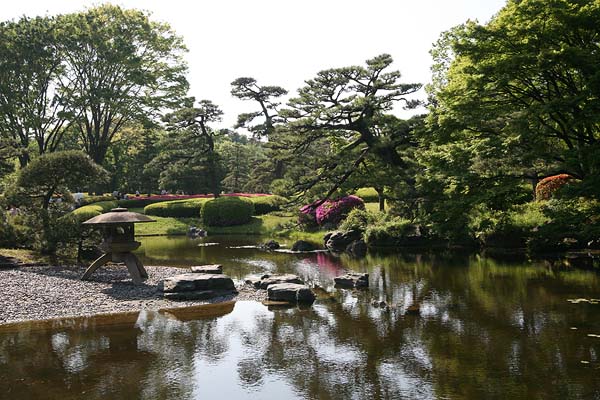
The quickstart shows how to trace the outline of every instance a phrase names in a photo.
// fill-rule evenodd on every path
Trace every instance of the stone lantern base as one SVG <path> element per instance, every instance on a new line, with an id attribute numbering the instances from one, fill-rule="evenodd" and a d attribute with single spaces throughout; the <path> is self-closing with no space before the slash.
<path id="1" fill-rule="evenodd" d="M 109 262 L 124 263 L 128 269 L 133 281 L 137 285 L 142 285 L 142 279 L 149 277 L 142 263 L 132 251 L 138 248 L 141 243 L 136 241 L 122 242 L 108 242 L 104 241 L 101 245 L 102 250 L 106 252 L 92 263 L 85 272 L 81 279 L 84 280 L 88 279 L 95 270 Z"/>

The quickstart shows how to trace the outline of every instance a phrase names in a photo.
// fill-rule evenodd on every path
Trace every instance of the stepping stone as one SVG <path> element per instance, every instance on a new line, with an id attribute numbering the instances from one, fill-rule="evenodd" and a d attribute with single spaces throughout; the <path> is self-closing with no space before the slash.
<path id="1" fill-rule="evenodd" d="M 301 284 L 305 283 L 296 275 L 290 274 L 272 275 L 266 274 L 262 276 L 257 281 L 256 277 L 250 278 L 245 281 L 248 283 L 253 284 L 255 288 L 260 289 L 267 289 L 270 285 L 274 284 L 283 283 L 290 283 Z"/>
<path id="2" fill-rule="evenodd" d="M 368 278 L 370 274 L 354 273 L 347 273 L 347 274 L 334 278 L 335 283 L 336 287 L 349 288 L 361 288 L 368 287 L 369 283 Z"/>
<path id="3" fill-rule="evenodd" d="M 163 282 L 163 292 L 167 293 L 178 292 L 186 292 L 212 290 L 224 290 L 235 291 L 235 286 L 233 280 L 228 276 L 221 274 L 188 273 L 187 273 L 167 278 Z"/>
<path id="4" fill-rule="evenodd" d="M 297 240 L 292 246 L 291 250 L 295 252 L 308 252 L 312 251 L 317 250 L 317 246 L 309 242 L 302 240 Z"/>
<path id="5" fill-rule="evenodd" d="M 276 241 L 274 240 L 270 240 L 268 241 L 261 246 L 268 250 L 275 250 L 280 248 L 280 244 Z"/>
<path id="6" fill-rule="evenodd" d="M 283 301 L 293 303 L 311 303 L 315 300 L 315 296 L 308 286 L 295 283 L 277 283 L 269 285 L 267 291 L 269 300 L 274 301 Z"/>
<path id="7" fill-rule="evenodd" d="M 221 274 L 223 273 L 222 269 L 222 265 L 216 264 L 212 265 L 192 266 L 191 269 L 192 273 L 214 274 Z"/>

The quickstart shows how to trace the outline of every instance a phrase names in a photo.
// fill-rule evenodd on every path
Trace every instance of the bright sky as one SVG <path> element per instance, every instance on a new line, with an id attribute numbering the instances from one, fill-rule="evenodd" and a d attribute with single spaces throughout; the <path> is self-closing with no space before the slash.
<path id="1" fill-rule="evenodd" d="M 230 82 L 241 76 L 255 77 L 260 85 L 278 85 L 284 87 L 293 95 L 302 84 L 323 69 L 361 64 L 366 60 L 382 53 L 390 53 L 394 59 L 394 68 L 400 70 L 406 83 L 429 81 L 431 60 L 429 50 L 441 32 L 469 19 L 486 22 L 505 4 L 505 0 L 222 0 L 201 1 L 167 0 L 122 0 L 111 2 L 127 8 L 136 8 L 149 11 L 154 19 L 168 22 L 178 34 L 182 36 L 189 50 L 187 56 L 192 95 L 199 99 L 209 99 L 220 106 L 226 115 L 219 127 L 230 127 L 235 123 L 238 113 L 256 110 L 253 104 L 235 99 L 230 94 Z M 102 1 L 68 0 L 20 0 L 2 2 L 0 9 L 0 20 L 14 19 L 24 15 L 31 16 L 72 12 L 103 3 Z M 397 115 L 405 117 L 411 114 L 397 109 Z"/>

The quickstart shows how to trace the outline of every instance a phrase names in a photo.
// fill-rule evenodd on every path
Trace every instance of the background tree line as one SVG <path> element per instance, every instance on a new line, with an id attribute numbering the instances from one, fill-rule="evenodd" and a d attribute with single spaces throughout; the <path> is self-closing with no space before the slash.
<path id="1" fill-rule="evenodd" d="M 442 34 L 431 50 L 434 63 L 426 101 L 415 101 L 411 95 L 422 89 L 421 83 L 404 83 L 389 54 L 378 55 L 361 65 L 325 69 L 312 78 L 283 104 L 286 88 L 262 85 L 251 77 L 239 77 L 231 83 L 231 95 L 254 104 L 256 111 L 240 115 L 235 129 L 245 128 L 251 135 L 217 127 L 223 112 L 212 101 L 189 98 L 183 42 L 166 24 L 151 21 L 145 13 L 107 5 L 72 14 L 4 22 L 0 26 L 0 164 L 5 172 L 13 167 L 26 168 L 32 159 L 60 150 L 79 149 L 109 172 L 103 184 L 88 189 L 153 192 L 163 188 L 191 193 L 273 192 L 300 203 L 319 202 L 371 186 L 377 191 L 381 211 L 426 228 L 438 237 L 461 241 L 501 229 L 529 229 L 561 215 L 596 227 L 599 155 L 600 61 L 598 34 L 600 4 L 590 0 L 511 0 L 485 25 L 470 20 Z M 540 179 L 563 173 L 572 178 L 569 186 L 555 195 L 557 202 L 534 206 L 535 188 Z M 399 105 L 409 108 L 425 103 L 429 113 L 402 121 L 392 111 Z M 529 226 L 515 226 L 515 216 L 530 214 Z"/>

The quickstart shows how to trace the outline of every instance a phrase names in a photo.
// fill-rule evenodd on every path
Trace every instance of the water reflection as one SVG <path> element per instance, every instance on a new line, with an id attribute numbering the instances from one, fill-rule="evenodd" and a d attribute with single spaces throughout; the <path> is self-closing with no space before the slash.
<path id="1" fill-rule="evenodd" d="M 567 298 L 600 297 L 600 279 L 591 271 L 560 270 L 541 264 L 496 261 L 488 258 L 442 254 L 428 255 L 369 255 L 366 259 L 338 258 L 325 254 L 288 255 L 249 249 L 227 249 L 217 246 L 192 249 L 188 247 L 176 247 L 172 257 L 185 258 L 191 263 L 220 263 L 234 276 L 265 270 L 297 273 L 325 289 L 311 309 L 271 308 L 255 302 L 240 302 L 203 308 L 149 312 L 111 318 L 56 322 L 51 326 L 23 325 L 0 329 L 0 381 L 8 384 L 0 396 L 13 399 L 40 398 L 125 398 L 159 399 L 248 398 L 262 399 L 441 398 L 463 399 L 600 398 L 600 339 L 586 335 L 600 332 L 599 305 L 568 303 Z M 370 290 L 363 291 L 335 290 L 330 279 L 346 269 L 370 272 Z M 146 257 L 170 257 L 154 248 L 145 243 Z M 372 306 L 374 300 L 387 302 L 389 308 Z M 420 312 L 408 312 L 414 305 Z"/>

